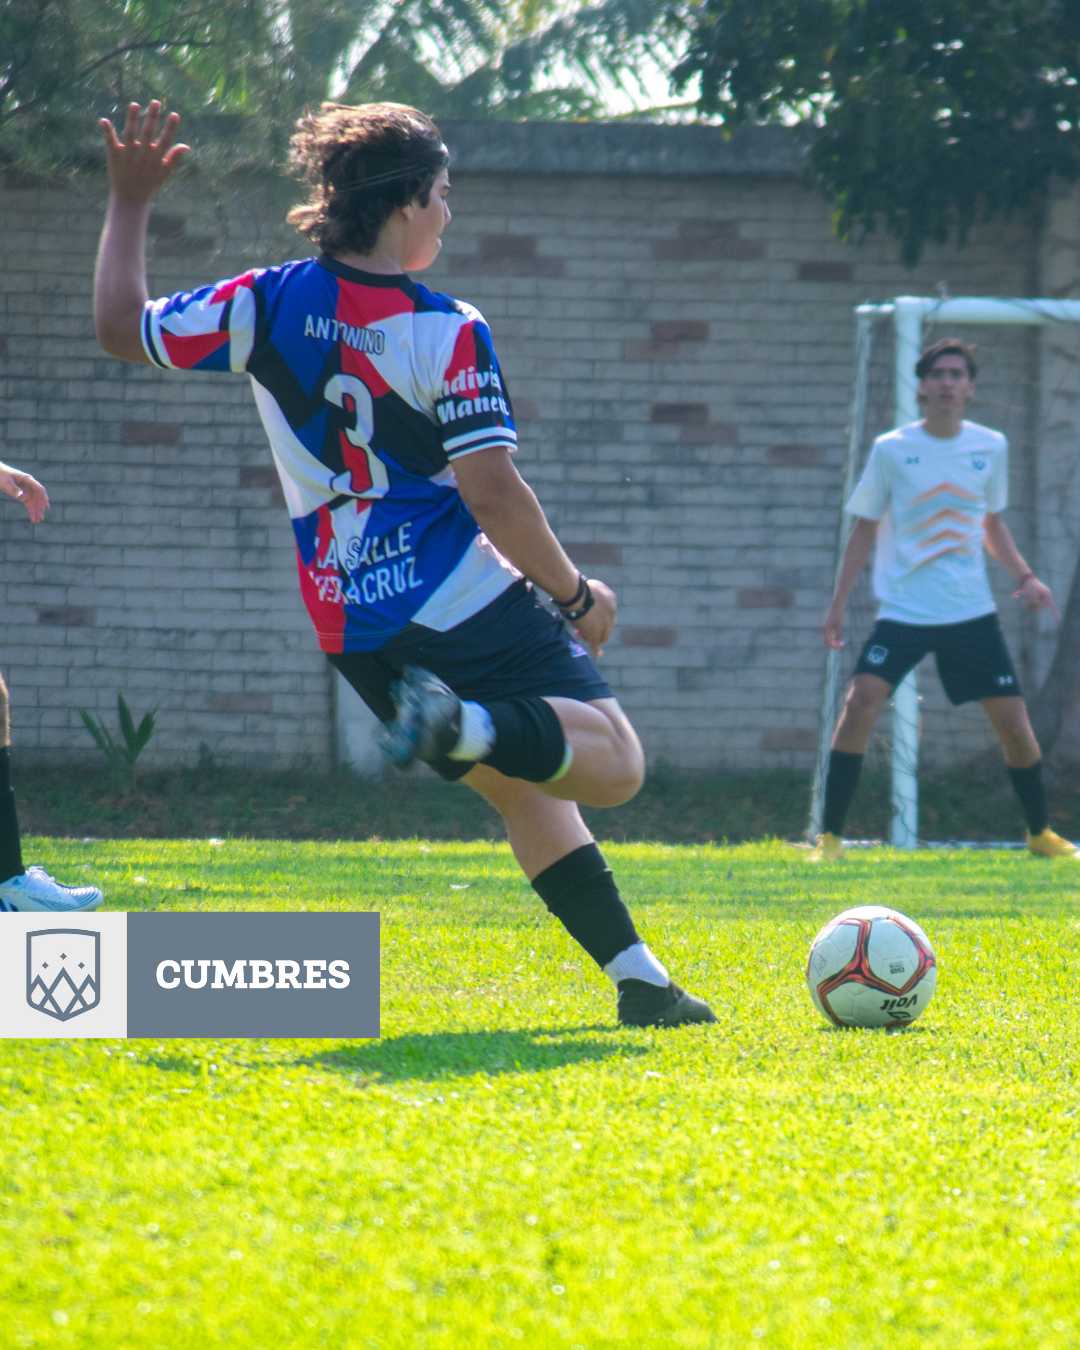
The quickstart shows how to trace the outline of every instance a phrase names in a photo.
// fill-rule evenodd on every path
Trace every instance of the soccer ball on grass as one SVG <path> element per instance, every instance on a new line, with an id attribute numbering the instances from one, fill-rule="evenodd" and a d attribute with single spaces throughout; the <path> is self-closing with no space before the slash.
<path id="1" fill-rule="evenodd" d="M 894 1027 L 911 1023 L 924 1011 L 934 991 L 937 976 L 936 959 L 928 937 L 916 923 L 897 911 L 879 906 L 861 906 L 844 911 L 822 929 L 812 942 L 807 965 L 807 979 L 812 1000 L 817 1008 L 836 1026 L 868 1028 Z"/>

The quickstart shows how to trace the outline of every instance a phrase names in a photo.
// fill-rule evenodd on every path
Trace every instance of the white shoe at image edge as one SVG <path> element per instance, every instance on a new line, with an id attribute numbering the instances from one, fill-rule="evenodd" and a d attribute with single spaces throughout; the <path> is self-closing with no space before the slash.
<path id="1" fill-rule="evenodd" d="M 28 868 L 25 873 L 11 878 L 0 885 L 0 912 L 83 912 L 96 909 L 104 899 L 103 892 L 95 886 L 66 886 L 59 883 L 41 867 L 36 865 Z"/>

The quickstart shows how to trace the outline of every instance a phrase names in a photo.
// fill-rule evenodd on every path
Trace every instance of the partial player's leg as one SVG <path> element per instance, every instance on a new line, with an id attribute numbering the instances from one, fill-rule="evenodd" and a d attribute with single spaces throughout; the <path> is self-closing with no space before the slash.
<path id="1" fill-rule="evenodd" d="M 853 679 L 832 739 L 825 786 L 821 836 L 808 856 L 810 861 L 835 861 L 842 857 L 842 838 L 844 823 L 860 777 L 867 742 L 885 702 L 894 686 L 876 675 L 857 674 Z"/>
<path id="2" fill-rule="evenodd" d="M 555 712 L 572 757 L 565 773 L 554 781 L 537 786 L 549 796 L 594 807 L 608 807 L 622 804 L 636 795 L 644 782 L 645 770 L 644 753 L 635 730 L 616 699 L 609 698 L 583 702 L 568 698 L 549 697 L 545 699 Z"/>
<path id="3" fill-rule="evenodd" d="M 842 857 L 842 833 L 848 810 L 859 781 L 867 742 L 885 702 L 894 689 L 925 655 L 933 638 L 922 627 L 879 619 L 860 652 L 842 712 L 833 735 L 825 786 L 821 835 L 807 858 L 813 862 L 837 860 Z"/>
<path id="4" fill-rule="evenodd" d="M 14 794 L 10 784 L 10 718 L 8 689 L 0 676 L 0 879 L 0 912 L 27 911 L 53 911 L 72 912 L 94 910 L 101 904 L 104 895 L 98 888 L 90 886 L 69 887 L 59 884 L 39 866 L 25 868 L 22 861 L 20 834 Z"/>
<path id="5" fill-rule="evenodd" d="M 936 652 L 937 668 L 947 696 L 954 705 L 979 701 L 1001 744 L 1010 778 L 1027 820 L 1027 843 L 1030 850 L 1041 856 L 1078 856 L 1074 846 L 1049 829 L 1046 794 L 1042 773 L 1041 752 L 1033 732 L 996 612 L 943 629 Z"/>
<path id="6" fill-rule="evenodd" d="M 396 715 L 379 740 L 384 752 L 400 768 L 416 757 L 438 769 L 448 761 L 463 767 L 482 762 L 507 777 L 526 780 L 551 797 L 602 807 L 616 806 L 634 797 L 644 780 L 644 756 L 636 734 L 614 697 L 586 701 L 557 695 L 527 694 L 505 698 L 485 696 L 482 701 L 460 698 L 438 675 L 417 666 L 407 666 L 395 689 Z"/>
<path id="7" fill-rule="evenodd" d="M 479 614 L 445 633 L 413 631 L 376 653 L 330 656 L 387 726 L 380 743 L 392 763 L 403 768 L 416 757 L 432 765 L 445 777 L 461 777 L 474 762 L 488 765 L 506 777 L 526 780 L 550 796 L 594 806 L 613 806 L 629 800 L 640 788 L 644 775 L 644 757 L 636 733 L 584 647 L 573 638 L 562 619 L 551 614 L 524 583 L 517 583 Z M 386 695 L 373 699 L 370 691 L 373 660 L 388 681 Z"/>
<path id="8" fill-rule="evenodd" d="M 853 679 L 832 739 L 831 748 L 844 754 L 862 756 L 871 733 L 885 703 L 895 686 L 879 676 L 868 674 L 856 674 Z"/>
<path id="9" fill-rule="evenodd" d="M 1050 829 L 1047 797 L 1043 778 L 1041 752 L 1029 720 L 1024 700 L 1020 696 L 981 698 L 980 703 L 1002 746 L 1008 773 L 1026 819 L 1028 848 L 1039 856 L 1078 856 L 1075 846 Z"/>
<path id="10" fill-rule="evenodd" d="M 1018 696 L 984 698 L 979 701 L 1002 747 L 1007 767 L 1011 770 L 1027 771 L 1041 763 L 1041 752 L 1029 720 L 1024 699 Z"/>
<path id="11" fill-rule="evenodd" d="M 609 977 L 617 989 L 619 1022 L 641 1026 L 673 1026 L 685 1023 L 716 1021 L 709 1007 L 672 982 L 666 970 L 641 939 L 606 863 L 573 801 L 554 799 L 529 782 L 505 776 L 486 765 L 475 765 L 463 780 L 496 808 L 505 822 L 511 848 L 526 877 L 548 908 Z"/>

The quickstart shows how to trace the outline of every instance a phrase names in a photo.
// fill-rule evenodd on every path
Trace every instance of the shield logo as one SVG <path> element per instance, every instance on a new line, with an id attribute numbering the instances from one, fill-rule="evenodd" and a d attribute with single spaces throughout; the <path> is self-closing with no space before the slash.
<path id="1" fill-rule="evenodd" d="M 27 933 L 27 972 L 26 993 L 28 1005 L 64 1022 L 97 1006 L 100 1001 L 100 933 L 81 930 L 51 929 Z"/>

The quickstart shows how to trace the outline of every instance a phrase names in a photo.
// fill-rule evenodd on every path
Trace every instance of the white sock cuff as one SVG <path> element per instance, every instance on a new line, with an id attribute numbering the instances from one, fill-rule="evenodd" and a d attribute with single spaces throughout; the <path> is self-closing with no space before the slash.
<path id="1" fill-rule="evenodd" d="M 642 940 L 617 954 L 615 958 L 604 967 L 604 971 L 616 985 L 622 980 L 632 978 L 663 987 L 667 986 L 671 981 L 667 971 Z"/>
<path id="2" fill-rule="evenodd" d="M 460 706 L 461 730 L 458 742 L 448 754 L 449 759 L 460 761 L 479 761 L 486 757 L 495 745 L 496 735 L 492 718 L 484 706 L 476 702 L 462 701 Z"/>

